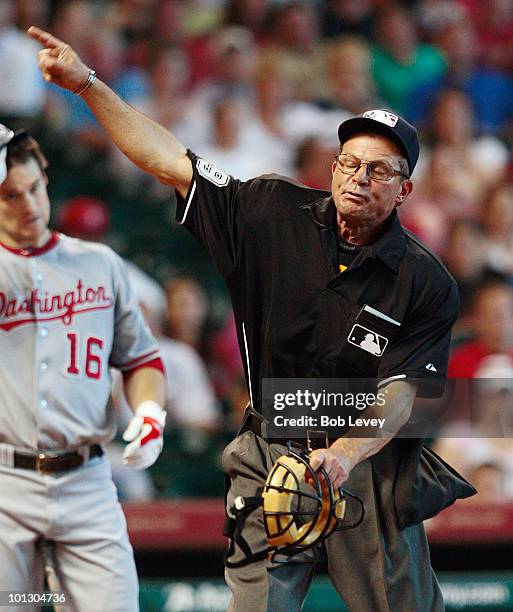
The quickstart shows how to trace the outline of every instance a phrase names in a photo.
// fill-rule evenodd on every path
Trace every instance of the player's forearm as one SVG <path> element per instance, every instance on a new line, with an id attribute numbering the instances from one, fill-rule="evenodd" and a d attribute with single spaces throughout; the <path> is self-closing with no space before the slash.
<path id="1" fill-rule="evenodd" d="M 156 177 L 161 182 L 174 185 L 182 191 L 187 189 L 192 177 L 192 170 L 190 161 L 186 155 L 186 149 L 170 132 L 125 102 L 103 82 L 97 79 L 93 85 L 84 93 L 83 99 L 119 149 L 134 163 L 142 169 Z"/>
<path id="2" fill-rule="evenodd" d="M 379 452 L 396 434 L 399 430 L 409 419 L 416 393 L 416 386 L 402 381 L 397 381 L 386 386 L 384 395 L 385 400 L 382 406 L 376 404 L 368 407 L 365 411 L 364 415 L 366 419 L 375 419 L 383 424 L 379 426 L 370 426 L 353 428 L 343 437 L 336 440 L 331 446 L 332 450 L 342 455 L 348 459 L 351 468 L 367 458 Z"/>
<path id="3" fill-rule="evenodd" d="M 162 407 L 165 405 L 166 397 L 166 383 L 164 375 L 158 369 L 151 367 L 143 367 L 135 371 L 128 379 L 124 386 L 125 394 L 129 404 L 133 410 L 143 402 L 149 400 L 154 401 Z"/>

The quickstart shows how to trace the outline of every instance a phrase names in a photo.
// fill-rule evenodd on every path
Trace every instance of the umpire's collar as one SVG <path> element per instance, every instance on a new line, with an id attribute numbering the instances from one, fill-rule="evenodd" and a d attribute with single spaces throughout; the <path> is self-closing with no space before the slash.
<path id="1" fill-rule="evenodd" d="M 405 253 L 407 244 L 406 235 L 398 217 L 396 209 L 394 209 L 384 224 L 383 232 L 378 240 L 365 248 L 367 257 L 377 257 L 387 265 L 394 273 L 398 273 L 400 263 Z M 331 230 L 336 232 L 336 210 L 333 198 L 331 196 L 306 204 L 301 207 L 308 215 L 311 220 L 322 230 Z"/>

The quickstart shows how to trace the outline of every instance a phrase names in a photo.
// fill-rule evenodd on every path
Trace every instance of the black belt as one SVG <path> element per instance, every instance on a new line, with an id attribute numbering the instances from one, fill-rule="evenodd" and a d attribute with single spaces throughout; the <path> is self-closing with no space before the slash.
<path id="1" fill-rule="evenodd" d="M 306 448 L 326 448 L 326 438 L 312 438 L 308 440 L 304 438 L 271 438 L 263 434 L 262 429 L 262 425 L 264 421 L 263 417 L 251 409 L 245 419 L 242 431 L 251 431 L 260 437 L 271 443 L 281 444 L 287 446 L 290 441 L 295 442 L 300 444 Z M 332 439 L 327 441 L 329 446 L 334 440 Z"/>
<path id="2" fill-rule="evenodd" d="M 251 410 L 245 420 L 243 430 L 247 431 L 249 430 L 261 437 L 269 442 L 282 444 L 286 446 L 290 439 L 278 438 L 269 438 L 264 435 L 262 431 L 263 418 Z"/>
<path id="3" fill-rule="evenodd" d="M 81 453 L 74 451 L 61 454 L 51 453 L 47 453 L 31 454 L 20 451 L 14 451 L 14 467 L 18 468 L 34 470 L 44 473 L 55 473 L 69 471 L 77 468 L 84 463 L 84 457 Z M 100 445 L 96 444 L 89 447 L 89 459 L 102 456 L 105 453 Z"/>

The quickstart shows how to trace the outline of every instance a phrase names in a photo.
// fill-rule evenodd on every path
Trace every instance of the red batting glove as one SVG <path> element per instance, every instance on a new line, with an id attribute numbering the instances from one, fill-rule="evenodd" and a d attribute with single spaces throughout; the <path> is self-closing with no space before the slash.
<path id="1" fill-rule="evenodd" d="M 163 446 L 163 431 L 165 423 L 166 414 L 156 402 L 148 400 L 138 406 L 133 417 L 123 435 L 123 440 L 129 443 L 124 450 L 123 457 L 125 463 L 136 469 L 144 469 L 150 466 L 155 462 L 162 450 Z"/>

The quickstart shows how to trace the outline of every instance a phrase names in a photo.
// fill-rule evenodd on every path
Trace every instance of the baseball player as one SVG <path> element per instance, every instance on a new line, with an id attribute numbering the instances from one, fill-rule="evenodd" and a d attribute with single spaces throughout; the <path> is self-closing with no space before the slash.
<path id="1" fill-rule="evenodd" d="M 50 205 L 47 193 L 46 161 L 36 141 L 27 132 L 14 133 L 0 125 L 0 559 L 0 591 L 42 591 L 43 577 L 40 541 L 54 541 L 55 569 L 70 611 L 138 611 L 138 580 L 124 517 L 102 448 L 115 434 L 115 417 L 109 405 L 110 366 L 122 370 L 126 394 L 134 414 L 123 436 L 128 443 L 123 454 L 126 462 L 138 470 L 153 464 L 162 449 L 163 440 L 165 383 L 158 346 L 145 324 L 121 259 L 105 245 L 85 242 L 49 230 Z"/>
<path id="2" fill-rule="evenodd" d="M 240 182 L 188 150 L 168 132 L 123 102 L 80 59 L 67 44 L 34 27 L 28 33 L 45 47 L 40 53 L 40 69 L 46 79 L 82 96 L 117 145 L 134 163 L 177 190 L 177 218 L 204 246 L 225 279 L 231 295 L 251 402 L 241 433 L 225 449 L 222 462 L 230 484 L 227 498 L 228 532 L 238 544 L 224 574 L 233 596 L 228 609 L 243 612 L 288 612 L 300 610 L 313 575 L 313 564 L 304 558 L 274 565 L 266 558 L 241 567 L 243 549 L 262 550 L 266 543 L 262 514 L 252 513 L 237 534 L 238 523 L 232 511 L 237 497 L 254 498 L 260 494 L 273 463 L 284 450 L 284 439 L 269 438 L 262 424 L 263 378 L 375 378 L 386 396 L 383 407 L 367 406 L 367 413 L 386 418 L 385 432 L 369 428 L 331 441 L 329 447 L 313 450 L 309 465 L 316 470 L 322 466 L 336 488 L 346 482 L 347 489 L 363 500 L 367 511 L 358 528 L 331 534 L 325 543 L 331 580 L 350 611 L 443 611 L 442 595 L 432 570 L 422 521 L 461 497 L 473 495 L 473 488 L 441 462 L 421 441 L 394 435 L 409 419 L 415 396 L 438 397 L 444 389 L 451 327 L 457 315 L 459 299 L 456 284 L 436 257 L 402 228 L 395 209 L 407 199 L 413 187 L 410 177 L 420 153 L 416 128 L 386 109 L 377 109 L 346 121 L 339 126 L 340 151 L 332 165 L 332 192 L 313 190 L 284 177 L 269 175 Z"/>

